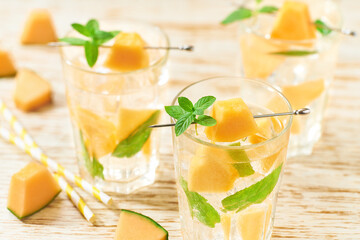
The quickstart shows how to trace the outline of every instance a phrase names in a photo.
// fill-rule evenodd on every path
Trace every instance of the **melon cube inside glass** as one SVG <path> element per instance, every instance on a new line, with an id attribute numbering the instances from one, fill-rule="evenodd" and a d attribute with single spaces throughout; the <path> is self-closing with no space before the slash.
<path id="1" fill-rule="evenodd" d="M 341 29 L 341 20 L 339 0 L 323 0 L 311 1 L 301 0 L 283 1 L 265 0 L 261 2 L 261 6 L 271 5 L 280 8 L 275 14 L 260 14 L 255 18 L 240 22 L 239 34 L 240 58 L 238 70 L 244 77 L 264 80 L 277 86 L 289 100 L 294 109 L 307 107 L 311 109 L 311 114 L 304 116 L 298 116 L 294 117 L 289 146 L 289 156 L 304 155 L 311 154 L 315 143 L 321 138 L 324 114 L 326 106 L 329 87 L 334 77 L 338 52 L 338 48 L 341 38 L 341 34 L 333 31 L 326 35 L 322 35 L 315 27 L 314 22 L 319 19 L 329 26 Z M 253 8 L 257 7 L 255 1 L 250 1 L 246 7 Z M 297 56 L 295 52 L 304 53 Z M 295 54 L 287 55 L 290 51 Z"/>
<path id="2" fill-rule="evenodd" d="M 83 47 L 68 46 L 61 49 L 68 107 L 73 128 L 78 164 L 81 176 L 93 182 L 103 190 L 128 194 L 139 188 L 153 183 L 155 179 L 155 172 L 159 162 L 158 157 L 159 131 L 151 131 L 148 126 L 156 123 L 159 119 L 161 106 L 159 102 L 159 86 L 168 79 L 167 66 L 168 50 L 146 50 L 144 46 L 169 46 L 168 36 L 159 28 L 143 22 L 119 20 L 117 21 L 99 21 L 101 30 L 108 31 L 122 31 L 116 37 L 104 44 L 114 46 L 110 48 L 99 48 L 99 55 L 96 63 L 92 68 L 87 65 Z M 70 31 L 66 37 L 83 37 L 74 31 Z M 127 56 L 131 61 L 126 62 Z"/>
<path id="3" fill-rule="evenodd" d="M 217 119 L 218 128 L 198 126 L 196 132 L 194 124 L 181 135 L 177 137 L 173 131 L 173 143 L 174 147 L 176 176 L 183 240 L 267 240 L 271 238 L 278 192 L 281 178 L 285 166 L 292 116 L 277 117 L 254 119 L 253 115 L 274 113 L 267 106 L 268 99 L 274 99 L 277 103 L 278 111 L 291 113 L 292 109 L 287 99 L 276 89 L 263 81 L 252 80 L 235 77 L 221 77 L 203 80 L 188 86 L 176 96 L 173 105 L 178 105 L 177 99 L 181 96 L 189 98 L 192 102 L 196 102 L 200 97 L 211 95 L 217 99 L 213 106 L 204 113 Z M 223 125 L 240 126 L 245 122 L 250 129 L 233 130 Z M 223 137 L 214 139 L 214 135 Z M 245 113 L 250 110 L 250 114 Z"/>

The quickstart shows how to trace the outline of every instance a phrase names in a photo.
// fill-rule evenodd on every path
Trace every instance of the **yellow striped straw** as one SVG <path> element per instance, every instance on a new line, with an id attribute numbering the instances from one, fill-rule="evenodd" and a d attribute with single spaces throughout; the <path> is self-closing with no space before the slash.
<path id="1" fill-rule="evenodd" d="M 84 217 L 90 222 L 93 223 L 95 216 L 90 209 L 81 198 L 75 191 L 66 181 L 65 179 L 57 174 L 52 175 L 58 183 L 62 190 L 66 192 L 68 196 L 79 210 Z M 5 128 L 0 126 L 0 135 L 6 140 L 12 143 L 32 156 L 31 151 L 31 147 L 24 143 L 24 141 L 20 138 L 16 136 L 9 131 Z"/>
<path id="2" fill-rule="evenodd" d="M 11 126 L 14 130 L 26 144 L 26 152 L 45 165 L 55 172 L 56 172 L 68 179 L 87 192 L 92 195 L 103 203 L 111 205 L 112 203 L 112 198 L 79 176 L 74 174 L 52 159 L 45 155 L 41 149 L 27 132 L 26 130 L 6 106 L 4 102 L 0 98 L 0 112 L 3 117 L 9 122 Z"/>
<path id="3" fill-rule="evenodd" d="M 86 219 L 91 223 L 93 223 L 95 219 L 95 216 L 91 210 L 85 203 L 84 201 L 76 192 L 66 181 L 63 177 L 58 174 L 53 174 L 53 175 L 55 179 L 58 183 L 63 191 L 65 191 L 67 195 L 71 200 L 73 203 L 79 210 Z"/>

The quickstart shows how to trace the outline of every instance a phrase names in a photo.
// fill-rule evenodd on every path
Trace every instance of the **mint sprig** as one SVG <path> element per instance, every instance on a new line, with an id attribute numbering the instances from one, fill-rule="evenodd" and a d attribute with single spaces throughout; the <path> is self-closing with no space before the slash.
<path id="1" fill-rule="evenodd" d="M 188 184 L 181 176 L 180 180 L 180 184 L 182 187 L 184 191 L 187 198 L 189 207 L 191 214 L 192 217 L 196 217 L 200 222 L 211 228 L 214 228 L 216 223 L 220 223 L 220 216 L 219 214 L 213 206 L 202 196 L 199 193 L 190 191 L 188 188 Z"/>
<path id="2" fill-rule="evenodd" d="M 108 32 L 100 30 L 99 24 L 96 19 L 91 19 L 84 25 L 78 23 L 74 23 L 70 26 L 74 27 L 72 28 L 82 35 L 88 38 L 88 39 L 69 37 L 60 38 L 59 41 L 69 43 L 67 44 L 78 46 L 84 46 L 84 50 L 86 59 L 89 66 L 93 67 L 97 61 L 99 49 L 98 51 L 99 46 L 114 38 L 121 31 L 112 31 Z"/>
<path id="3" fill-rule="evenodd" d="M 240 21 L 251 18 L 251 17 L 255 16 L 260 13 L 265 14 L 270 14 L 275 12 L 278 11 L 278 8 L 274 6 L 264 6 L 262 7 L 254 10 L 244 7 L 240 7 L 228 15 L 221 23 L 221 24 L 225 24 L 224 25 L 232 23 L 236 21 Z"/>
<path id="4" fill-rule="evenodd" d="M 103 171 L 104 169 L 103 165 L 99 162 L 95 156 L 90 156 L 84 141 L 82 132 L 80 130 L 79 134 L 80 136 L 81 152 L 83 159 L 84 160 L 86 169 L 87 169 L 92 177 L 96 177 L 97 176 L 103 179 L 104 179 Z"/>
<path id="5" fill-rule="evenodd" d="M 271 193 L 275 187 L 278 181 L 282 168 L 283 164 L 282 164 L 274 170 L 268 175 L 258 182 L 229 196 L 222 200 L 222 205 L 225 211 L 232 211 L 236 210 L 238 212 L 246 208 L 251 205 L 263 202 L 267 197 Z"/>
<path id="6" fill-rule="evenodd" d="M 173 106 L 165 106 L 165 111 L 172 117 L 177 120 L 175 126 L 175 132 L 176 136 L 180 135 L 187 130 L 192 123 L 199 124 L 205 126 L 213 126 L 217 123 L 215 119 L 210 116 L 204 114 L 205 110 L 211 106 L 215 102 L 216 98 L 212 96 L 206 96 L 201 98 L 194 104 L 186 97 L 179 97 L 178 100 L 179 105 Z"/>
<path id="7" fill-rule="evenodd" d="M 326 36 L 330 34 L 333 30 L 327 25 L 322 20 L 318 19 L 314 22 L 314 23 L 317 30 L 319 32 L 324 36 Z"/>

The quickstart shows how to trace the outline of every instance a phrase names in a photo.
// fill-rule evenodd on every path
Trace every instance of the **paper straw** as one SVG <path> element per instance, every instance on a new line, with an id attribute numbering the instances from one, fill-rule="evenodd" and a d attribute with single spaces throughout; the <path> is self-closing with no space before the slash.
<path id="1" fill-rule="evenodd" d="M 68 196 L 79 210 L 84 217 L 90 222 L 93 223 L 95 216 L 90 209 L 85 203 L 84 201 L 66 181 L 65 179 L 57 174 L 53 174 L 53 175 L 55 179 L 58 183 L 61 189 L 66 192 Z M 26 145 L 23 140 L 13 134 L 9 131 L 3 127 L 0 126 L 0 135 L 6 140 L 12 143 L 32 156 L 31 146 Z"/>
<path id="2" fill-rule="evenodd" d="M 11 126 L 14 130 L 26 144 L 27 152 L 28 153 L 43 164 L 59 174 L 66 177 L 68 179 L 84 190 L 89 193 L 102 202 L 106 204 L 112 204 L 112 198 L 79 176 L 74 174 L 43 153 L 43 152 L 21 124 L 6 106 L 4 102 L 0 98 L 0 112 Z M 3 130 L 7 131 L 6 129 Z"/>
<path id="3" fill-rule="evenodd" d="M 76 192 L 66 181 L 63 177 L 58 174 L 53 174 L 53 175 L 55 179 L 60 186 L 62 190 L 66 192 L 67 195 L 85 218 L 91 223 L 93 223 L 95 219 L 95 216 L 91 210 L 85 203 L 84 201 Z"/>

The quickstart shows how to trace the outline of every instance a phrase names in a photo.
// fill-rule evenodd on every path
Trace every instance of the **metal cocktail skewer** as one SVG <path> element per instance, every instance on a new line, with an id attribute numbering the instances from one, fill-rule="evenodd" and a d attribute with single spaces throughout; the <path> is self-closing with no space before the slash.
<path id="1" fill-rule="evenodd" d="M 257 118 L 274 117 L 278 116 L 293 115 L 306 115 L 310 113 L 310 109 L 308 108 L 300 108 L 302 109 L 295 110 L 292 112 L 275 113 L 269 114 L 255 115 L 252 117 Z M 175 126 L 175 123 L 170 123 L 172 124 L 166 124 L 150 125 L 149 128 L 153 128 L 168 127 Z M 195 124 L 195 122 L 191 123 L 194 124 Z"/>
<path id="2" fill-rule="evenodd" d="M 180 46 L 171 46 L 167 47 L 161 46 L 146 46 L 143 48 L 148 49 L 160 49 L 173 50 L 192 51 L 194 50 L 194 46 L 190 45 L 182 45 Z M 65 47 L 72 46 L 79 47 L 79 45 L 72 45 L 68 43 L 64 42 L 51 42 L 46 45 L 53 47 Z M 107 45 L 101 45 L 98 47 L 105 48 L 110 48 L 113 46 Z"/>

